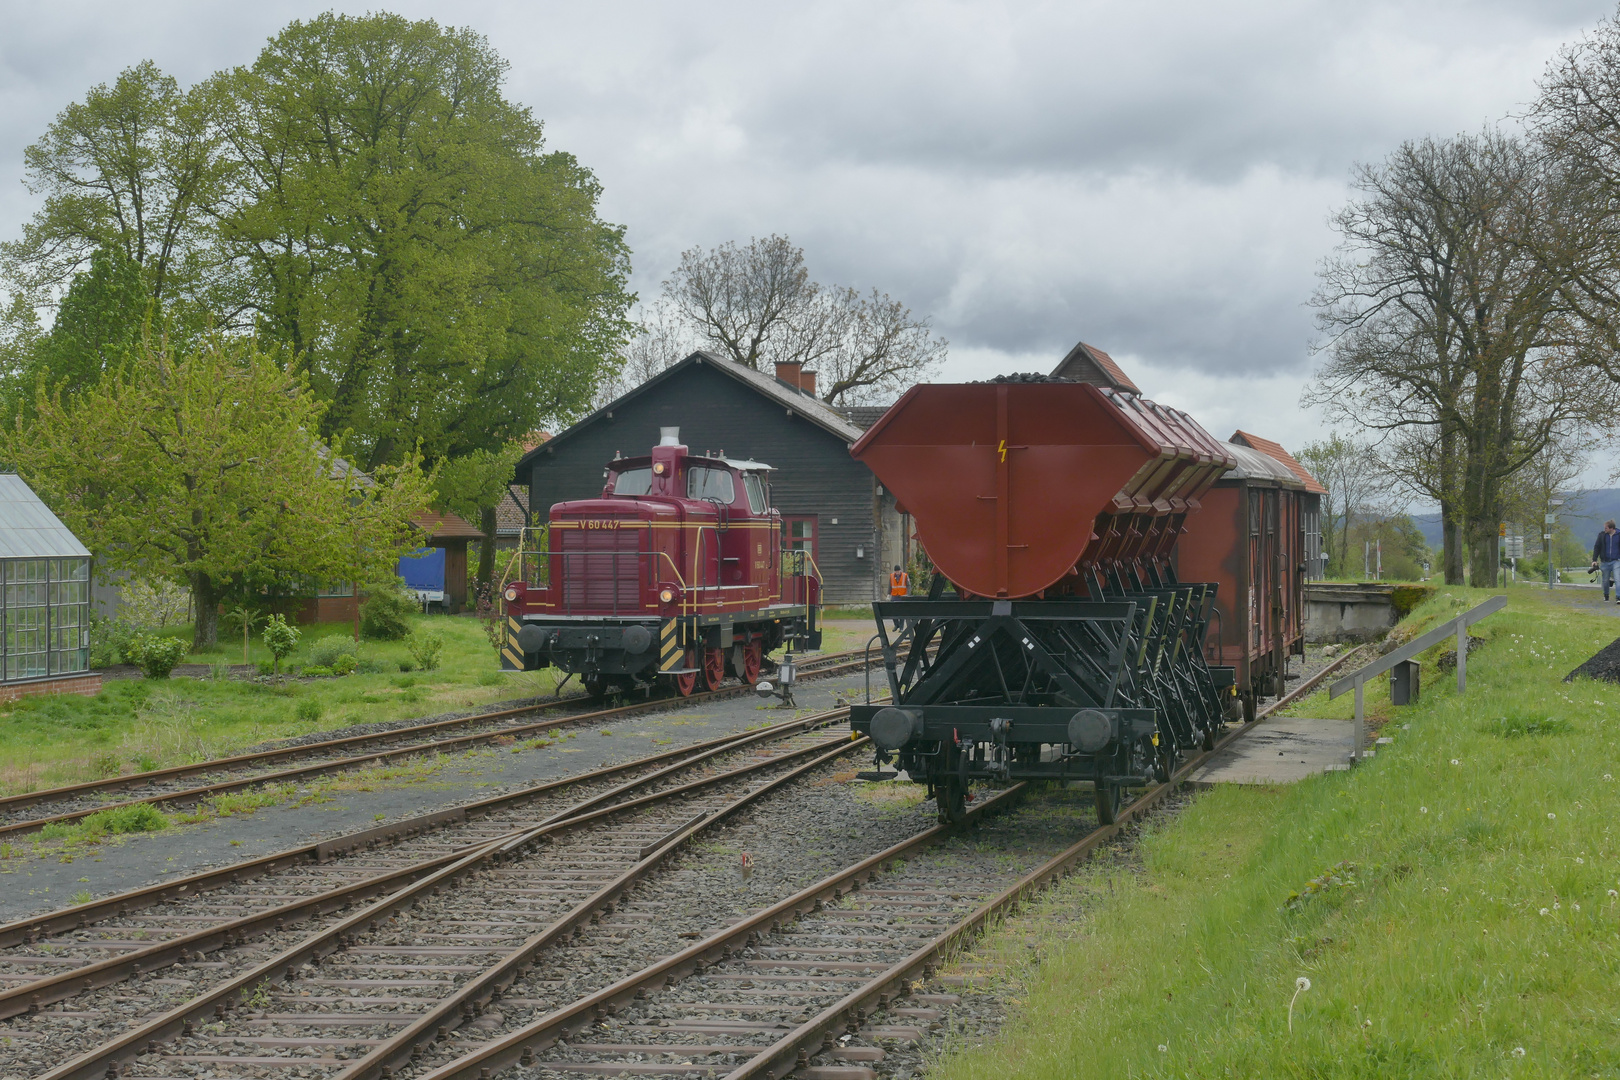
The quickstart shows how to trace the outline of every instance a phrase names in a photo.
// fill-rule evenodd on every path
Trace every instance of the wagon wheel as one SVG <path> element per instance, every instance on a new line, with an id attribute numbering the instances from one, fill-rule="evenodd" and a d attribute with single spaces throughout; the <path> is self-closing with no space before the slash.
<path id="1" fill-rule="evenodd" d="M 696 670 L 698 662 L 698 657 L 694 648 L 688 647 L 683 654 L 681 666 L 688 670 L 683 673 L 676 674 L 672 677 L 677 695 L 681 697 L 688 697 L 692 695 L 696 688 L 698 674 Z"/>
<path id="2" fill-rule="evenodd" d="M 725 677 L 725 656 L 724 651 L 718 648 L 706 647 L 703 656 L 703 676 L 705 687 L 710 691 L 718 690 Z"/>
<path id="3" fill-rule="evenodd" d="M 935 792 L 939 809 L 939 819 L 942 823 L 961 824 L 966 818 L 966 787 L 962 780 L 954 775 L 943 779 Z"/>
<path id="4" fill-rule="evenodd" d="M 750 639 L 744 647 L 742 681 L 749 686 L 755 685 L 759 680 L 763 655 L 763 647 L 761 642 L 757 637 Z"/>
<path id="5" fill-rule="evenodd" d="M 1118 810 L 1121 804 L 1121 789 L 1119 784 L 1100 780 L 1095 782 L 1095 800 L 1099 824 L 1115 824 Z"/>

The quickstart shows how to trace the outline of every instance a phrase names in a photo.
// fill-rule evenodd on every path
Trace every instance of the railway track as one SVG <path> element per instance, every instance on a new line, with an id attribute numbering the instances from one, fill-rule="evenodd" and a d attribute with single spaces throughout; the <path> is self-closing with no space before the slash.
<path id="1" fill-rule="evenodd" d="M 195 954 L 158 976 L 150 971 L 137 985 L 76 993 L 55 1008 L 39 1007 L 9 1019 L 2 1033 L 25 1059 L 31 1044 L 55 1062 L 117 1030 L 116 1049 L 140 1051 L 155 1039 L 213 1037 L 222 1019 L 237 1016 L 244 1001 L 271 1008 L 271 1030 L 233 1034 L 227 1042 L 283 1050 L 289 1039 L 305 1046 L 310 1024 L 327 1029 L 325 1043 L 352 1049 L 349 1027 L 338 1014 L 308 1018 L 340 1003 L 343 1017 L 366 1016 L 367 1027 L 438 1016 L 435 1010 L 459 983 L 532 962 L 549 948 L 583 932 L 624 891 L 650 875 L 688 839 L 714 827 L 739 809 L 859 746 L 842 733 L 828 734 L 807 729 L 713 755 L 701 768 L 667 776 L 652 790 L 641 780 L 524 828 L 512 829 L 417 866 L 415 873 L 367 904 L 377 882 L 355 882 L 324 895 L 327 914 L 297 929 L 281 928 L 249 943 L 232 936 L 245 921 L 261 925 L 272 912 L 261 909 L 243 920 L 222 920 L 209 904 L 172 914 L 208 925 L 221 944 L 205 958 Z M 66 959 L 78 941 L 37 942 L 44 956 Z M 14 1062 L 2 1074 L 30 1075 L 38 1071 Z M 274 1021 L 276 1002 L 292 1010 L 287 1021 Z M 102 928 L 129 936 L 128 925 Z M 103 938 L 98 945 L 116 948 L 121 943 Z M 283 900 L 280 892 L 260 903 Z"/>
<path id="2" fill-rule="evenodd" d="M 753 692 L 749 686 L 736 685 L 683 698 L 660 697 L 606 708 L 591 709 L 539 721 L 523 722 L 522 717 L 582 701 L 582 697 L 499 710 L 293 746 L 286 746 L 126 776 L 114 777 L 0 798 L 0 840 L 40 831 L 50 825 L 68 825 L 104 810 L 143 803 L 182 807 L 216 796 L 269 784 L 300 783 L 326 775 L 394 762 L 423 754 L 457 752 L 501 739 L 531 736 L 567 726 L 625 717 L 675 704 L 698 704 Z M 868 666 L 860 650 L 811 658 L 797 664 L 804 678 L 827 677 Z M 301 764 L 276 770 L 269 766 L 299 760 Z M 124 798 L 106 799 L 113 792 L 124 794 Z M 53 813 L 41 814 L 40 807 L 48 807 Z"/>
<path id="3" fill-rule="evenodd" d="M 169 1008 L 136 1017 L 64 1005 L 15 1019 L 35 1027 L 4 1032 L 23 1041 L 79 1020 L 89 1030 L 116 1028 L 119 1034 L 48 1070 L 16 1073 L 63 1080 L 98 1077 L 300 1076 L 339 1080 L 436 1080 L 482 1077 L 517 1063 L 565 1075 L 781 1076 L 798 1069 L 833 1080 L 855 1080 L 883 1056 L 882 1039 L 919 1038 L 953 996 L 915 993 L 940 959 L 992 918 L 1069 869 L 1162 799 L 1208 756 L 1202 754 L 1121 811 L 1118 821 L 1073 839 L 1073 814 L 986 819 L 1017 801 L 1019 787 L 995 794 L 975 808 L 976 836 L 934 825 L 760 910 L 742 914 L 691 946 L 656 938 L 664 901 L 647 885 L 663 858 L 731 813 L 859 745 L 817 736 L 809 727 L 836 719 L 837 711 L 817 717 L 755 762 L 732 764 L 744 748 L 735 743 L 708 749 L 709 778 L 676 782 L 680 763 L 661 769 L 664 791 L 635 795 L 650 785 L 635 780 L 522 828 L 503 821 L 459 848 L 390 853 L 390 858 L 424 860 L 402 875 L 394 863 L 366 866 L 376 879 L 344 901 L 328 889 L 326 925 L 270 935 L 248 952 L 221 916 L 191 915 L 222 942 L 215 961 L 192 960 L 187 969 L 218 968 L 218 976 L 147 981 L 184 987 L 160 1002 Z M 614 949 L 651 962 L 619 965 L 621 977 L 580 980 L 567 975 Z M 383 897 L 344 917 L 343 908 L 380 892 Z M 1309 689 L 1309 683 L 1261 712 L 1268 714 Z M 1246 724 L 1217 742 L 1217 751 L 1252 727 Z M 263 926 L 269 911 L 243 917 Z"/>

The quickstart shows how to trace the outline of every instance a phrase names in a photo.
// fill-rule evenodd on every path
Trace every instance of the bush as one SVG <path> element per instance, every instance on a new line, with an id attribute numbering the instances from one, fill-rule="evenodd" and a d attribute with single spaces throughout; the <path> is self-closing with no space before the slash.
<path id="1" fill-rule="evenodd" d="M 436 669 L 445 643 L 441 633 L 431 630 L 413 632 L 406 640 L 406 648 L 420 669 L 427 671 Z"/>
<path id="2" fill-rule="evenodd" d="M 354 658 L 356 653 L 355 643 L 344 635 L 334 635 L 318 639 L 308 648 L 308 664 L 335 669 L 341 658 Z"/>
<path id="3" fill-rule="evenodd" d="M 361 631 L 366 637 L 378 640 L 402 640 L 411 633 L 410 617 L 418 611 L 416 600 L 395 582 L 375 585 L 368 589 L 366 598 L 361 608 Z"/>
<path id="4" fill-rule="evenodd" d="M 165 679 L 170 677 L 173 670 L 185 657 L 189 650 L 188 644 L 180 639 L 166 636 L 141 634 L 133 639 L 129 652 L 133 662 L 141 667 L 145 676 L 150 679 Z"/>
<path id="5" fill-rule="evenodd" d="M 320 701 L 313 698 L 306 698 L 300 701 L 295 711 L 298 720 L 310 723 L 316 723 L 320 721 L 324 713 L 323 705 Z"/>
<path id="6" fill-rule="evenodd" d="M 403 659 L 398 662 L 398 670 L 403 673 L 413 672 L 416 666 L 413 660 L 409 659 Z"/>
<path id="7" fill-rule="evenodd" d="M 91 643 L 89 663 L 92 668 L 103 668 L 122 663 L 136 663 L 133 659 L 125 658 L 138 631 L 124 620 L 103 618 L 91 611 Z"/>
<path id="8" fill-rule="evenodd" d="M 333 670 L 328 667 L 320 665 L 310 665 L 300 668 L 295 674 L 305 677 L 329 677 L 334 674 Z"/>
<path id="9" fill-rule="evenodd" d="M 302 633 L 298 629 L 286 623 L 285 618 L 278 612 L 268 621 L 262 634 L 262 640 L 274 658 L 273 670 L 279 675 L 279 665 L 282 659 L 293 651 Z"/>
<path id="10" fill-rule="evenodd" d="M 358 659 L 353 654 L 342 654 L 330 665 L 334 675 L 345 676 L 355 673 L 359 665 Z"/>

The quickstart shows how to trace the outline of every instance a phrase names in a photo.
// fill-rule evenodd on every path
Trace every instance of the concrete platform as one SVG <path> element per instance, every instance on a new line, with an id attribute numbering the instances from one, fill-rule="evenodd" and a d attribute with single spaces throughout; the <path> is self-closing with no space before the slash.
<path id="1" fill-rule="evenodd" d="M 1260 784 L 1291 783 L 1318 773 L 1348 768 L 1353 750 L 1354 721 L 1283 717 L 1258 721 L 1249 730 L 1199 768 L 1187 781 L 1193 785 L 1210 786 L 1219 783 Z M 1372 746 L 1363 755 L 1372 757 Z"/>

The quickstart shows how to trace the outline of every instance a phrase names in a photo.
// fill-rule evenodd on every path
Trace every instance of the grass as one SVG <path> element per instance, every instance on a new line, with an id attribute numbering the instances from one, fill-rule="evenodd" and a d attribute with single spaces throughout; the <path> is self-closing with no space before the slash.
<path id="1" fill-rule="evenodd" d="M 1030 972 L 1018 1014 L 995 1040 L 948 1055 L 930 1074 L 950 1080 L 997 1077 L 1559 1077 L 1616 1075 L 1620 1061 L 1620 850 L 1610 824 L 1620 817 L 1619 687 L 1562 676 L 1620 633 L 1620 621 L 1575 611 L 1531 590 L 1514 590 L 1508 609 L 1473 628 L 1491 643 L 1470 655 L 1467 696 L 1426 664 L 1421 701 L 1401 710 L 1368 698 L 1396 741 L 1354 772 L 1322 775 L 1287 788 L 1223 787 L 1201 795 L 1180 814 L 1141 834 L 1138 867 L 1097 867 L 1053 890 L 1049 904 L 1084 898 L 1080 916 L 1038 931 L 1045 962 Z M 1415 624 L 1433 624 L 1490 594 L 1452 587 L 1413 613 Z M 1015 919 L 985 945 L 1022 948 L 1028 934 Z M 1329 704 L 1319 695 L 1301 705 L 1300 713 L 1348 715 L 1348 698 Z"/>
<path id="2" fill-rule="evenodd" d="M 98 697 L 58 696 L 24 698 L 0 707 L 0 795 L 177 765 L 236 752 L 258 743 L 356 724 L 411 719 L 486 705 L 495 701 L 549 694 L 555 690 L 556 672 L 502 673 L 477 621 L 468 617 L 418 616 L 418 622 L 443 633 L 446 644 L 439 669 L 402 675 L 398 664 L 408 656 L 403 642 L 361 642 L 358 655 L 375 670 L 339 678 L 285 681 L 225 679 L 107 680 Z M 288 661 L 298 665 L 319 639 L 351 632 L 344 625 L 305 626 L 299 649 Z M 241 654 L 239 642 L 222 642 L 218 652 L 187 657 L 187 663 L 239 662 Z M 264 659 L 262 646 L 255 641 L 252 661 Z"/>

